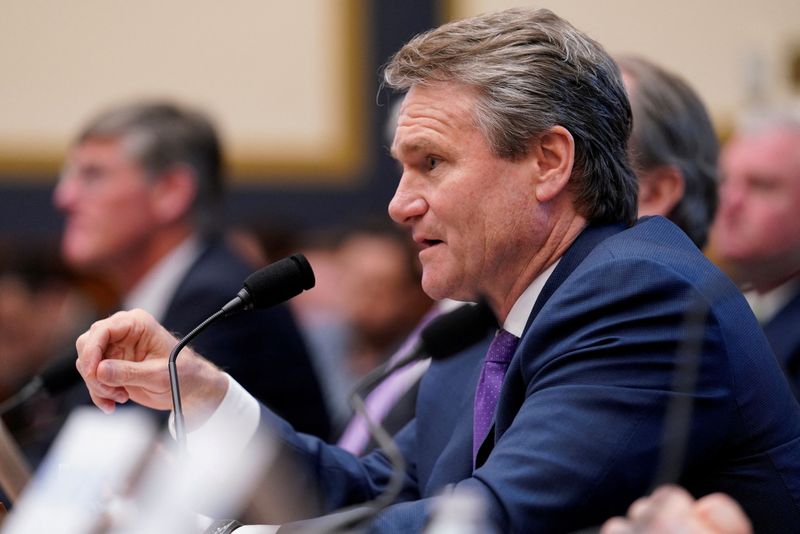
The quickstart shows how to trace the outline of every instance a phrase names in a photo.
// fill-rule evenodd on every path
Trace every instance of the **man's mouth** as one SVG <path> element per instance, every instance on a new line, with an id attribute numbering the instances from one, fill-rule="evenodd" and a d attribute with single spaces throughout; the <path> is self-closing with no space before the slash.
<path id="1" fill-rule="evenodd" d="M 428 249 L 443 243 L 443 240 L 433 239 L 421 239 L 417 241 L 420 251 Z"/>

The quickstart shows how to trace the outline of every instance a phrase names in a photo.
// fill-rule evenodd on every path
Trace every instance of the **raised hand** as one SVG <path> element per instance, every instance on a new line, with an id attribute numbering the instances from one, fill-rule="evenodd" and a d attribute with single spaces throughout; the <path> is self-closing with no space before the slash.
<path id="1" fill-rule="evenodd" d="M 130 400 L 147 407 L 165 410 L 172 408 L 172 403 L 167 365 L 169 353 L 178 341 L 150 315 L 142 310 L 119 312 L 106 319 L 94 323 L 76 342 L 78 353 L 77 368 L 86 383 L 93 402 L 108 414 L 114 410 L 116 403 L 124 403 Z M 221 372 L 209 362 L 195 354 L 190 348 L 184 348 L 177 359 L 183 405 L 187 422 L 201 420 L 220 403 L 227 389 L 227 380 Z"/>

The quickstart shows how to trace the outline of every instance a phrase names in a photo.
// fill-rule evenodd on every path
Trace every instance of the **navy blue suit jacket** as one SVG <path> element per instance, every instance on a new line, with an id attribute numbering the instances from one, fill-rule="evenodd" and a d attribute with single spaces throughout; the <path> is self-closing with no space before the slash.
<path id="1" fill-rule="evenodd" d="M 762 325 L 765 333 L 773 350 L 788 376 L 796 396 L 800 401 L 800 286 L 788 303 L 781 308 L 770 320 Z"/>
<path id="2" fill-rule="evenodd" d="M 259 400 L 293 424 L 298 430 L 328 439 L 330 432 L 330 422 L 319 382 L 304 342 L 288 307 L 280 305 L 265 310 L 249 311 L 219 320 L 198 336 L 191 344 L 193 348 L 227 372 Z M 215 242 L 208 245 L 184 277 L 170 302 L 162 322 L 165 328 L 181 336 L 186 334 L 232 299 L 242 287 L 243 280 L 254 270 L 221 242 Z"/>
<path id="3" fill-rule="evenodd" d="M 542 291 L 505 378 L 497 410 L 494 431 L 480 449 L 477 470 L 471 467 L 472 401 L 484 354 L 474 351 L 432 365 L 421 384 L 416 418 L 395 437 L 408 465 L 401 498 L 379 516 L 372 529 L 382 532 L 414 532 L 425 526 L 430 499 L 452 484 L 477 490 L 486 499 L 488 512 L 501 532 L 569 532 L 623 513 L 633 500 L 651 490 L 664 448 L 664 415 L 677 397 L 693 400 L 685 460 L 677 467 L 676 480 L 696 495 L 723 490 L 741 502 L 758 532 L 793 532 L 800 526 L 800 410 L 752 312 L 736 287 L 714 267 L 678 228 L 661 217 L 643 219 L 633 227 L 589 227 L 569 248 Z M 313 472 L 330 509 L 373 498 L 384 488 L 392 468 L 380 450 L 360 459 L 292 431 L 265 410 L 264 415 Z M 698 355 L 697 379 L 688 393 L 675 393 L 676 354 Z M 684 342 L 696 338 L 697 350 Z M 679 446 L 671 436 L 666 447 Z"/>

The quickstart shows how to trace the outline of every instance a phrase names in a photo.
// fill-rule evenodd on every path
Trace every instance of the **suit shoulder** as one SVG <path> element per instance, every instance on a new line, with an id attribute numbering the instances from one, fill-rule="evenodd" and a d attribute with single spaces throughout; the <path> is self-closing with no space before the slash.
<path id="1" fill-rule="evenodd" d="M 724 295 L 739 299 L 740 291 L 695 245 L 682 230 L 663 217 L 646 217 L 639 220 L 634 226 L 603 241 L 592 251 L 576 270 L 585 276 L 589 273 L 599 276 L 619 289 L 621 283 L 628 286 L 644 279 L 660 280 L 664 282 L 671 280 L 675 283 L 681 281 L 708 299 L 715 300 Z M 741 304 L 747 305 L 742 297 Z"/>

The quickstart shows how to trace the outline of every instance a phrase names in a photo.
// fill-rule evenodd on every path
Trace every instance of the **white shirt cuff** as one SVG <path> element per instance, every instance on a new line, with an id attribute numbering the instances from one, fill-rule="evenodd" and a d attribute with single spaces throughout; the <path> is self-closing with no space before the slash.
<path id="1" fill-rule="evenodd" d="M 253 397 L 229 375 L 225 373 L 228 383 L 228 388 L 221 403 L 205 423 L 187 434 L 187 446 L 190 453 L 197 448 L 203 448 L 206 443 L 217 443 L 223 439 L 229 452 L 244 450 L 256 433 L 260 420 L 260 407 L 258 401 Z M 174 436 L 172 416 L 169 425 Z"/>

